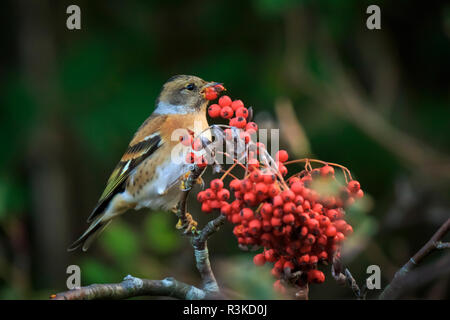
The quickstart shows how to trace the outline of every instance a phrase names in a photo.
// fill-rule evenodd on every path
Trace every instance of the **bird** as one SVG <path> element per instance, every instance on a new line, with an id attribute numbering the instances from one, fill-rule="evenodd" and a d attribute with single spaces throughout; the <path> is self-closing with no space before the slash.
<path id="1" fill-rule="evenodd" d="M 175 157 L 186 157 L 180 152 L 176 153 L 176 146 L 181 143 L 173 134 L 178 130 L 189 130 L 189 133 L 207 130 L 209 126 L 206 115 L 207 106 L 209 101 L 206 97 L 206 91 L 211 87 L 218 92 L 224 89 L 223 84 L 216 82 L 208 82 L 196 76 L 188 75 L 177 75 L 172 77 L 164 84 L 155 104 L 155 108 L 152 114 L 143 122 L 134 135 L 125 152 L 109 178 L 105 188 L 96 206 L 87 220 L 90 224 L 86 231 L 69 247 L 67 251 L 73 251 L 80 247 L 85 252 L 97 237 L 112 221 L 116 217 L 132 209 L 148 208 L 152 210 L 174 210 L 181 198 L 183 177 L 189 174 L 190 164 Z M 188 218 L 193 219 L 189 214 Z"/>

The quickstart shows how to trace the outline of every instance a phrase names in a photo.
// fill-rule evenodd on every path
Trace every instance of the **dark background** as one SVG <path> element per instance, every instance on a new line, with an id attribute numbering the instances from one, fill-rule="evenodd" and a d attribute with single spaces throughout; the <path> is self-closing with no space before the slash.
<path id="1" fill-rule="evenodd" d="M 180 236 L 174 227 L 176 220 L 172 213 L 132 212 L 115 221 L 87 253 L 67 253 L 66 248 L 86 227 L 85 220 L 96 203 L 109 175 L 136 129 L 153 110 L 155 99 L 164 81 L 174 74 L 190 74 L 225 83 L 230 95 L 254 107 L 257 121 L 263 128 L 281 128 L 281 145 L 297 157 L 312 157 L 346 165 L 361 183 L 367 197 L 348 215 L 356 234 L 345 243 L 343 259 L 360 283 L 365 279 L 367 266 L 373 264 L 381 266 L 383 287 L 389 282 L 396 270 L 412 256 L 450 215 L 450 95 L 450 5 L 442 1 L 328 1 L 324 0 L 180 1 L 67 1 L 22 0 L 2 2 L 0 10 L 2 47 L 0 59 L 0 299 L 47 298 L 49 294 L 65 290 L 67 265 L 78 264 L 82 269 L 82 285 L 103 282 L 119 282 L 126 274 L 157 279 L 172 276 L 195 285 L 199 282 L 188 239 Z M 252 255 L 239 250 L 228 225 L 210 240 L 211 259 L 220 285 L 235 298 L 275 298 L 269 267 L 259 268 L 252 265 Z M 450 270 L 434 268 L 435 272 L 424 274 L 422 283 L 412 283 L 402 298 L 441 299 L 450 297 Z M 354 298 L 350 290 L 336 285 L 329 275 L 329 268 L 325 268 L 327 277 L 325 284 L 311 286 L 312 299 Z M 71 3 L 81 6 L 82 30 L 71 31 L 66 28 L 66 9 Z M 368 30 L 366 9 L 371 3 L 381 6 L 382 30 Z M 428 257 L 425 264 L 449 263 L 449 253 L 442 252 Z M 190 211 L 203 223 L 212 217 L 201 214 L 193 201 Z M 369 298 L 376 298 L 379 292 L 369 292 Z"/>

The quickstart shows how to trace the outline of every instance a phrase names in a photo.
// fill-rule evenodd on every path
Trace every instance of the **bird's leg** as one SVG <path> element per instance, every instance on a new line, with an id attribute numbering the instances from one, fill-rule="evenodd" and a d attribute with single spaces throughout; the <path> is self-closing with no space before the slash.
<path id="1" fill-rule="evenodd" d="M 187 212 L 186 212 L 183 217 L 179 217 L 179 219 L 176 225 L 176 229 L 180 230 L 184 230 L 184 234 L 192 233 L 193 235 L 196 231 L 196 228 L 198 224 L 193 218 L 192 215 Z M 173 208 L 172 211 L 178 216 L 180 211 L 179 208 Z"/>
<path id="2" fill-rule="evenodd" d="M 192 215 L 186 212 L 185 214 L 185 218 L 184 219 L 180 218 L 176 226 L 177 229 L 182 230 L 184 234 L 188 234 L 190 233 L 195 234 L 195 231 L 196 233 L 198 223 L 193 219 Z"/>

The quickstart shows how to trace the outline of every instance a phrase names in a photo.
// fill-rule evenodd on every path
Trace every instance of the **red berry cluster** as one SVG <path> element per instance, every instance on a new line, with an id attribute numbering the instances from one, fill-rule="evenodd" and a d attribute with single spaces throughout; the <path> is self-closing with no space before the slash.
<path id="1" fill-rule="evenodd" d="M 241 179 L 235 178 L 225 185 L 224 181 L 230 171 L 226 172 L 222 178 L 211 181 L 209 188 L 198 193 L 197 199 L 201 204 L 202 211 L 209 213 L 216 209 L 235 225 L 233 232 L 241 248 L 245 249 L 263 247 L 263 252 L 254 256 L 254 264 L 263 265 L 267 262 L 273 263 L 272 273 L 278 280 L 274 284 L 275 289 L 284 291 L 283 281 L 302 286 L 308 283 L 323 283 L 326 276 L 317 268 L 321 263 L 326 264 L 339 254 L 341 242 L 354 230 L 345 220 L 345 209 L 363 195 L 359 182 L 353 180 L 343 185 L 336 179 L 334 166 L 341 167 L 347 180 L 348 170 L 338 165 L 330 165 L 322 161 L 304 159 L 306 169 L 285 179 L 288 173 L 287 162 L 289 154 L 281 149 L 275 156 L 276 170 L 271 169 L 257 161 L 246 167 L 245 176 Z M 212 104 L 207 111 L 212 118 L 221 117 L 230 121 L 230 126 L 248 131 L 257 130 L 257 125 L 247 121 L 248 112 L 241 100 L 232 100 L 227 96 L 222 96 L 216 104 Z M 323 165 L 319 168 L 312 169 L 311 162 L 317 162 Z"/>
<path id="2" fill-rule="evenodd" d="M 219 118 L 228 119 L 230 127 L 235 127 L 243 130 L 249 134 L 254 134 L 258 129 L 258 125 L 254 122 L 247 122 L 249 115 L 249 111 L 241 100 L 232 100 L 229 96 L 225 95 L 220 97 L 217 104 L 211 104 L 208 108 L 208 113 L 210 117 L 215 118 Z"/>

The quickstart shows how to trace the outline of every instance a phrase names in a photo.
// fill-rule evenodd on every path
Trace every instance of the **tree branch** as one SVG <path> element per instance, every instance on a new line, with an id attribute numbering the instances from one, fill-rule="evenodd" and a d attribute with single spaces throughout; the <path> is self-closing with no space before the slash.
<path id="1" fill-rule="evenodd" d="M 189 300 L 204 299 L 207 292 L 196 287 L 179 281 L 173 278 L 166 278 L 162 280 L 151 280 L 136 278 L 128 274 L 121 283 L 109 284 L 94 284 L 60 293 L 51 296 L 51 300 L 83 300 L 106 299 L 123 299 L 140 296 L 163 296 Z"/>
<path id="2" fill-rule="evenodd" d="M 199 271 L 202 281 L 202 287 L 201 289 L 170 277 L 162 280 L 152 280 L 136 278 L 130 275 L 126 276 L 121 283 L 109 284 L 95 284 L 52 295 L 50 298 L 54 300 L 79 300 L 84 299 L 88 300 L 99 299 L 122 299 L 140 296 L 163 296 L 191 300 L 218 298 L 223 298 L 211 267 L 207 245 L 207 241 L 220 227 L 226 220 L 225 216 L 221 215 L 211 221 L 201 231 L 195 231 L 192 241 L 197 270 Z M 177 215 L 184 223 L 189 223 L 188 219 L 186 218 L 187 198 L 195 182 L 205 170 L 195 165 L 193 169 L 185 182 L 185 186 L 182 198 L 178 206 Z"/>
<path id="3" fill-rule="evenodd" d="M 438 230 L 426 244 L 404 265 L 401 269 L 396 272 L 390 284 L 386 286 L 384 290 L 379 297 L 379 299 L 396 299 L 399 295 L 402 290 L 402 287 L 405 285 L 406 279 L 412 269 L 413 269 L 426 257 L 432 252 L 436 250 L 443 249 L 448 247 L 447 243 L 442 243 L 441 240 L 447 233 L 450 229 L 450 217 Z"/>
<path id="4" fill-rule="evenodd" d="M 341 262 L 339 258 L 335 257 L 334 256 L 331 271 L 333 277 L 337 282 L 338 284 L 343 285 L 347 285 L 351 288 L 357 299 L 365 299 L 366 295 L 366 290 L 367 288 L 365 283 L 360 290 L 360 288 L 348 268 L 342 271 L 343 267 Z"/>

